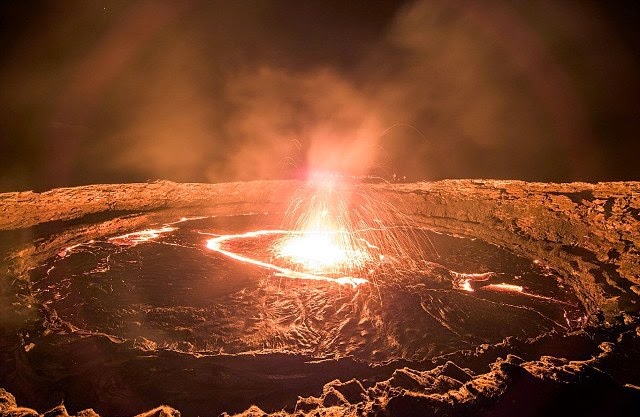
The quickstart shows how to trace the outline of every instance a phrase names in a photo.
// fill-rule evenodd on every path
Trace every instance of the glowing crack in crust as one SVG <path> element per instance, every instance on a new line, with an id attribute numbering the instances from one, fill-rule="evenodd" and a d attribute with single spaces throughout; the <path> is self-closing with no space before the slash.
<path id="1" fill-rule="evenodd" d="M 123 246 L 134 246 L 138 244 L 147 242 L 153 240 L 157 238 L 162 234 L 174 231 L 177 228 L 173 227 L 165 226 L 158 229 L 148 229 L 140 231 L 129 233 L 122 235 L 114 237 L 109 238 L 108 241 L 116 245 Z"/>
<path id="2" fill-rule="evenodd" d="M 327 281 L 355 287 L 370 282 L 363 278 L 344 276 L 335 278 L 306 272 L 296 271 L 292 269 L 278 266 L 271 263 L 251 258 L 222 248 L 221 243 L 229 240 L 254 238 L 259 236 L 270 235 L 281 235 L 302 234 L 302 232 L 295 232 L 280 230 L 260 230 L 240 234 L 228 235 L 224 235 L 214 238 L 208 240 L 206 245 L 208 249 L 218 252 L 226 256 L 239 261 L 255 265 L 275 271 L 277 276 L 281 276 L 289 278 Z M 313 236 L 303 236 L 303 245 L 313 252 L 316 248 L 321 250 L 314 255 L 301 255 L 301 262 L 306 262 L 310 259 L 319 259 L 322 251 L 329 253 L 336 262 L 341 259 L 343 260 L 349 254 L 340 254 L 340 249 L 332 246 L 326 241 L 326 237 L 321 237 L 320 242 L 317 247 L 311 243 Z M 286 247 L 282 256 L 294 256 L 299 249 L 294 249 L 295 243 L 284 244 Z M 326 258 L 323 262 L 330 262 Z"/>

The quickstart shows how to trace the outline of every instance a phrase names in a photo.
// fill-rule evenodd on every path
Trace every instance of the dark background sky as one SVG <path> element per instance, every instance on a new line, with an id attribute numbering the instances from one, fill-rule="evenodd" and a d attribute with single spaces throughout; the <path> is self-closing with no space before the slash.
<path id="1" fill-rule="evenodd" d="M 125 182 L 158 179 L 212 182 L 298 176 L 312 168 L 358 175 L 406 176 L 412 180 L 451 178 L 492 178 L 556 181 L 640 180 L 640 42 L 637 29 L 640 6 L 634 1 L 599 2 L 415 1 L 44 1 L 0 1 L 0 192 L 105 182 Z"/>

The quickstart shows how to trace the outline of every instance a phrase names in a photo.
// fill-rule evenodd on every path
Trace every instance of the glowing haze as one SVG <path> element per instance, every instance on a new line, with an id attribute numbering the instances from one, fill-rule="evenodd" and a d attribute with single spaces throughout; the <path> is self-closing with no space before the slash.
<path id="1" fill-rule="evenodd" d="M 351 175 L 407 176 L 408 180 L 451 178 L 511 178 L 541 180 L 602 179 L 603 158 L 615 161 L 609 169 L 636 169 L 634 149 L 612 148 L 610 125 L 616 140 L 627 138 L 638 147 L 635 103 L 640 84 L 635 62 L 607 24 L 589 4 L 494 2 L 485 3 L 436 0 L 397 2 L 296 2 L 263 0 L 255 2 L 173 2 L 140 0 L 128 2 L 81 2 L 72 8 L 57 4 L 35 10 L 19 2 L 5 2 L 10 12 L 4 22 L 6 35 L 0 68 L 0 186 L 8 191 L 85 183 L 141 181 L 158 178 L 192 182 L 304 177 L 309 170 L 326 170 Z"/>

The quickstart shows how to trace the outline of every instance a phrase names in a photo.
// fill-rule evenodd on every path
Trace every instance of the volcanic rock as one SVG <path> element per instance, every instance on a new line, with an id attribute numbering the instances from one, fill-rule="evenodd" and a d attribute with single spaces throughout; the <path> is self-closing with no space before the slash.
<path id="1" fill-rule="evenodd" d="M 338 380 L 335 380 L 325 385 L 325 389 L 331 387 L 337 392 L 345 399 L 348 404 L 356 404 L 362 401 L 366 393 L 364 388 L 360 382 L 356 379 L 352 379 L 346 382 L 342 382 Z"/>
<path id="2" fill-rule="evenodd" d="M 294 181 L 267 181 L 221 184 L 179 184 L 163 181 L 145 184 L 101 185 L 52 190 L 44 193 L 22 192 L 0 194 L 0 249 L 9 256 L 2 263 L 3 276 L 0 282 L 0 317 L 4 318 L 0 336 L 0 362 L 16 382 L 10 390 L 17 394 L 27 379 L 39 375 L 30 365 L 61 373 L 60 380 L 70 380 L 65 368 L 43 359 L 52 358 L 74 367 L 77 377 L 93 378 L 119 398 L 152 391 L 157 387 L 145 380 L 93 373 L 102 352 L 142 351 L 141 355 L 117 365 L 125 369 L 154 372 L 146 366 L 155 357 L 169 369 L 207 365 L 193 375 L 194 383 L 181 385 L 176 399 L 206 388 L 197 383 L 206 374 L 220 375 L 220 387 L 228 381 L 240 381 L 248 392 L 265 392 L 254 397 L 263 407 L 244 405 L 242 416 L 328 415 L 441 416 L 529 416 L 559 414 L 590 416 L 630 416 L 640 408 L 640 328 L 638 324 L 640 302 L 640 182 L 552 184 L 486 180 L 453 180 L 412 184 L 361 184 L 369 192 L 390 203 L 416 224 L 441 233 L 473 237 L 510 250 L 561 271 L 590 317 L 580 330 L 564 333 L 553 331 L 532 339 L 507 338 L 501 343 L 485 344 L 409 365 L 400 361 L 374 367 L 344 359 L 314 365 L 316 375 L 336 375 L 322 388 L 283 384 L 280 389 L 304 392 L 299 400 L 293 392 L 269 391 L 273 380 L 244 381 L 243 376 L 229 371 L 229 363 L 239 364 L 249 358 L 232 356 L 200 357 L 196 354 L 164 350 L 146 337 L 131 343 L 98 334 L 78 336 L 78 328 L 62 328 L 54 315 L 43 316 L 24 283 L 14 282 L 58 250 L 91 239 L 130 231 L 153 222 L 156 215 L 164 212 L 220 214 L 286 210 L 286 197 L 304 184 Z M 291 375 L 310 359 L 281 355 L 250 359 L 251 366 L 286 369 Z M 0 416 L 38 416 L 37 411 L 17 406 L 14 396 L 0 388 Z M 178 410 L 162 405 L 140 416 L 180 416 Z M 54 333 L 50 347 L 27 340 L 32 334 Z M 64 404 L 49 410 L 44 416 L 68 416 Z M 215 401 L 205 392 L 196 398 L 200 405 Z M 91 408 L 75 413 L 82 417 L 98 416 Z M 94 408 L 117 410 L 117 404 L 97 404 Z M 152 404 L 141 403 L 146 410 L 166 401 L 161 399 Z M 128 383 L 139 384 L 131 391 L 124 387 Z M 74 361 L 62 357 L 74 351 Z M 352 375 L 357 371 L 363 376 L 356 380 Z M 43 360 L 31 365 L 28 358 Z M 100 392 L 87 394 L 99 399 Z M 235 394 L 238 405 L 243 394 Z"/>

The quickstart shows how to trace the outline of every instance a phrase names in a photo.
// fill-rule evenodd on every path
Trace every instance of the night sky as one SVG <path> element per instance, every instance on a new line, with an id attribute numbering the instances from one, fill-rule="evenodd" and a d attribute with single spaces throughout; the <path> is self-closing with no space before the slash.
<path id="1" fill-rule="evenodd" d="M 491 178 L 539 181 L 575 181 L 640 180 L 640 37 L 638 33 L 640 5 L 633 1 L 600 2 L 416 1 L 45 1 L 0 1 L 0 192 L 89 184 L 167 179 L 176 181 L 205 182 L 299 177 L 316 170 L 414 180 L 434 180 L 446 178 Z"/>

